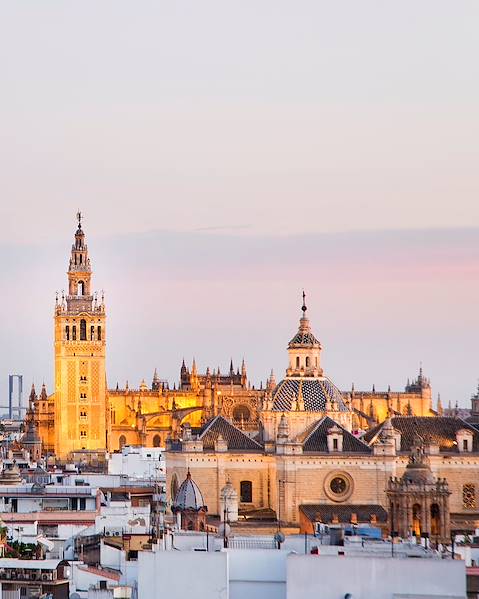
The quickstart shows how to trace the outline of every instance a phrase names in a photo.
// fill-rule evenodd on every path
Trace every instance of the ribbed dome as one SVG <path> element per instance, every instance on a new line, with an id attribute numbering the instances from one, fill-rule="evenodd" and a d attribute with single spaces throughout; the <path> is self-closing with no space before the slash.
<path id="1" fill-rule="evenodd" d="M 293 348 L 316 347 L 320 347 L 320 343 L 314 335 L 311 330 L 309 319 L 304 314 L 300 321 L 300 325 L 298 331 L 294 337 L 290 341 L 288 345 L 289 349 Z"/>
<path id="2" fill-rule="evenodd" d="M 273 404 L 273 410 L 278 411 L 290 411 L 292 406 L 292 401 L 297 398 L 301 393 L 304 403 L 304 411 L 322 412 L 326 411 L 328 399 L 330 403 L 329 409 L 348 413 L 349 409 L 344 402 L 341 392 L 339 390 L 329 378 L 323 376 L 315 378 L 287 378 L 281 381 L 274 390 L 272 394 Z"/>
<path id="3" fill-rule="evenodd" d="M 202 494 L 196 483 L 192 480 L 190 472 L 188 471 L 187 476 L 179 488 L 172 506 L 173 511 L 188 510 L 188 509 L 197 511 L 204 507 L 204 502 Z"/>

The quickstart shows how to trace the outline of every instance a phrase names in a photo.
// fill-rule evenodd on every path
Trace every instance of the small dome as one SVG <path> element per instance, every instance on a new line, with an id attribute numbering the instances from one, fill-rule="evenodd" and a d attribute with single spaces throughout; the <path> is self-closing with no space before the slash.
<path id="1" fill-rule="evenodd" d="M 409 464 L 406 469 L 401 479 L 410 484 L 434 484 L 435 480 L 431 470 L 429 466 L 424 464 L 422 465 L 413 465 Z"/>
<path id="2" fill-rule="evenodd" d="M 273 406 L 273 411 L 291 411 L 292 403 L 293 399 L 296 399 L 301 391 L 304 402 L 304 411 L 321 412 L 326 411 L 327 403 L 329 401 L 332 409 L 343 412 L 348 412 L 349 410 L 340 391 L 329 378 L 323 376 L 315 378 L 287 378 L 281 381 L 274 390 L 272 394 Z"/>
<path id="3" fill-rule="evenodd" d="M 197 484 L 192 480 L 190 472 L 188 471 L 187 476 L 181 485 L 178 490 L 172 506 L 172 511 L 193 510 L 197 511 L 205 507 L 202 494 Z"/>
<path id="4" fill-rule="evenodd" d="M 22 481 L 19 468 L 15 464 L 9 468 L 4 468 L 0 475 L 0 485 L 16 485 L 21 483 Z"/>
<path id="5" fill-rule="evenodd" d="M 418 484 L 422 485 L 435 483 L 435 479 L 431 470 L 428 457 L 426 456 L 422 442 L 422 441 L 419 437 L 414 440 L 408 463 L 402 477 L 402 480 L 410 484 Z"/>

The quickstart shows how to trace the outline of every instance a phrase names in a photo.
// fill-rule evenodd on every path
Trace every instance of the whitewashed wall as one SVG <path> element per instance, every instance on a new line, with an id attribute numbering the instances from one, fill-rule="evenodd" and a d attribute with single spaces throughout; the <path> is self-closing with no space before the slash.
<path id="1" fill-rule="evenodd" d="M 289 555 L 287 559 L 287 599 L 303 599 L 307 597 L 317 597 L 321 599 L 339 599 L 350 593 L 353 599 L 392 599 L 406 594 L 410 598 L 419 597 L 438 598 L 466 598 L 466 584 L 465 563 L 461 561 L 426 559 L 401 559 L 369 557 L 348 557 Z"/>
<path id="2" fill-rule="evenodd" d="M 191 597 L 198 599 L 228 599 L 228 564 L 226 552 L 182 552 L 170 551 L 168 552 L 143 552 L 139 553 L 138 584 L 138 598 L 153 599 L 184 599 Z"/>

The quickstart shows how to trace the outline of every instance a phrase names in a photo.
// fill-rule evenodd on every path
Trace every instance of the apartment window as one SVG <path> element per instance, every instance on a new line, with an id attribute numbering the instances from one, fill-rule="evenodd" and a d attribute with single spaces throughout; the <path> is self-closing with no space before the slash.
<path id="1" fill-rule="evenodd" d="M 86 498 L 80 498 L 79 504 L 81 512 L 86 510 Z"/>

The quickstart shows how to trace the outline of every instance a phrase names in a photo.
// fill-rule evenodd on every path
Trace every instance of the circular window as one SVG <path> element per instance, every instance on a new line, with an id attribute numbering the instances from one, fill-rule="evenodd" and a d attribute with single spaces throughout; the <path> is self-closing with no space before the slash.
<path id="1" fill-rule="evenodd" d="M 348 485 L 347 481 L 342 477 L 338 476 L 334 478 L 333 478 L 330 483 L 330 488 L 332 492 L 338 495 L 342 495 L 343 494 L 347 491 Z"/>
<path id="2" fill-rule="evenodd" d="M 324 490 L 329 499 L 338 502 L 346 501 L 351 495 L 353 491 L 353 479 L 348 473 L 342 472 L 331 472 L 326 478 L 324 484 Z"/>

